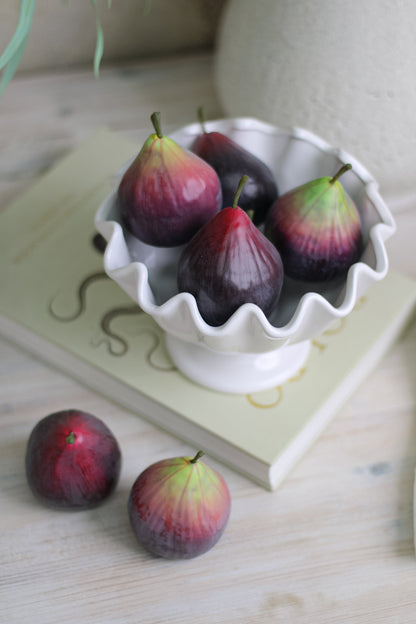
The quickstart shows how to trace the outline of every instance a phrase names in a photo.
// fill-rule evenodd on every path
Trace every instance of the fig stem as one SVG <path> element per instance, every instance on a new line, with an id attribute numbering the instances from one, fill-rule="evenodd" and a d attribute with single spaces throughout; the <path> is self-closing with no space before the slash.
<path id="1" fill-rule="evenodd" d="M 330 181 L 329 183 L 332 184 L 339 179 L 340 175 L 341 176 L 347 171 L 352 169 L 352 165 L 350 163 L 344 164 L 333 177 Z"/>
<path id="2" fill-rule="evenodd" d="M 161 129 L 161 121 L 160 112 L 153 112 L 151 116 L 151 120 L 156 134 L 159 139 L 163 139 L 163 135 Z"/>
<path id="3" fill-rule="evenodd" d="M 197 110 L 198 119 L 202 129 L 203 133 L 206 133 L 205 123 L 203 111 L 203 107 L 201 105 Z"/>
<path id="4" fill-rule="evenodd" d="M 237 205 L 242 191 L 249 178 L 247 175 L 243 175 L 241 178 L 237 188 L 237 190 L 235 194 L 233 204 L 232 206 L 235 210 L 237 207 Z"/>
<path id="5" fill-rule="evenodd" d="M 194 458 L 190 460 L 190 463 L 193 464 L 197 463 L 197 462 L 204 454 L 205 453 L 201 450 L 199 450 L 196 454 Z"/>
<path id="6" fill-rule="evenodd" d="M 66 438 L 66 442 L 69 444 L 73 444 L 75 441 L 75 435 L 73 431 L 71 431 Z"/>

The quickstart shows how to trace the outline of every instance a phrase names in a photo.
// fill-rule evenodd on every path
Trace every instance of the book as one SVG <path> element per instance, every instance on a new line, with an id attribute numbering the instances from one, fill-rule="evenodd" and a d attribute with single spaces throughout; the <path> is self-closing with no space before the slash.
<path id="1" fill-rule="evenodd" d="M 174 367 L 165 348 L 163 331 L 104 273 L 102 253 L 94 226 L 94 217 L 99 205 L 114 185 L 114 173 L 137 152 L 138 146 L 104 128 L 62 160 L 0 215 L 0 332 L 9 339 L 113 401 L 199 448 L 267 489 L 274 490 L 323 431 L 326 425 L 393 343 L 411 315 L 416 302 L 416 284 L 408 278 L 392 271 L 360 300 L 351 314 L 314 339 L 307 361 L 298 374 L 280 386 L 253 394 L 229 394 L 216 392 L 193 383 Z"/>

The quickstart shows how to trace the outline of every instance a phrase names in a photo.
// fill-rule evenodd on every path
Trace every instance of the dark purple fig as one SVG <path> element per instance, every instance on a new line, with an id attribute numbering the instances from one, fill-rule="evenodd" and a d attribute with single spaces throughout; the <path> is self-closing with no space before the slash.
<path id="1" fill-rule="evenodd" d="M 40 420 L 31 432 L 27 446 L 25 458 L 27 480 L 34 495 L 44 504 L 51 507 L 63 509 L 85 509 L 98 505 L 112 493 L 118 481 L 121 464 L 121 454 L 117 441 L 108 427 L 98 418 L 81 410 L 70 409 L 53 413 Z"/>
<path id="2" fill-rule="evenodd" d="M 209 324 L 215 326 L 222 325 L 242 304 L 250 302 L 260 306 L 267 318 L 275 307 L 279 299 L 283 281 L 283 268 L 279 252 L 252 222 L 249 216 L 237 204 L 242 189 L 248 177 L 244 175 L 241 180 L 232 206 L 223 209 L 194 236 L 182 252 L 178 266 L 178 291 L 190 292 L 195 298 L 202 318 Z"/>
<path id="3" fill-rule="evenodd" d="M 172 139 L 161 134 L 160 113 L 153 113 L 151 117 L 155 132 L 148 137 L 137 157 L 124 174 L 118 189 L 118 197 L 122 223 L 137 238 L 150 245 L 165 247 L 177 246 L 187 243 L 201 226 L 215 215 L 222 206 L 221 186 L 217 175 L 211 166 L 192 152 L 181 147 Z"/>
<path id="4" fill-rule="evenodd" d="M 203 132 L 195 140 L 191 149 L 213 167 L 217 173 L 221 183 L 223 199 L 223 207 L 232 205 L 234 194 L 242 175 L 247 175 L 249 179 L 244 190 L 244 195 L 240 201 L 240 207 L 246 212 L 253 214 L 253 222 L 257 225 L 263 222 L 270 207 L 278 196 L 278 188 L 272 172 L 267 165 L 253 154 L 239 145 L 229 137 L 219 132 L 206 132 L 203 121 L 202 108 L 198 112 Z"/>
<path id="5" fill-rule="evenodd" d="M 325 281 L 344 275 L 352 264 L 359 259 L 362 246 L 362 232 L 360 216 L 356 205 L 340 183 L 338 178 L 352 167 L 346 163 L 334 177 L 321 177 L 306 183 L 280 196 L 273 205 L 267 218 L 265 230 L 267 235 L 280 252 L 283 262 L 285 274 L 293 278 L 306 281 Z"/>
<path id="6" fill-rule="evenodd" d="M 128 512 L 133 531 L 139 543 L 153 554 L 169 559 L 188 559 L 201 555 L 210 549 L 217 543 L 224 531 L 228 522 L 231 506 L 231 497 L 227 486 L 222 476 L 200 459 L 203 452 L 199 451 L 195 457 L 177 457 L 159 461 L 145 469 L 137 478 L 131 489 L 128 504 Z"/>

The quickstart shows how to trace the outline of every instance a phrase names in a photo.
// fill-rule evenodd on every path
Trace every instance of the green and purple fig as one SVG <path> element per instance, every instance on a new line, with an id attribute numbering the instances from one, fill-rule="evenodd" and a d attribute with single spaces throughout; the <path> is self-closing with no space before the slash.
<path id="1" fill-rule="evenodd" d="M 179 292 L 190 292 L 195 298 L 201 317 L 212 326 L 222 325 L 242 305 L 249 302 L 258 305 L 267 318 L 278 303 L 283 283 L 283 268 L 280 255 L 276 248 L 253 223 L 247 213 L 237 205 L 240 194 L 247 180 L 247 176 L 242 176 L 232 206 L 224 208 L 195 235 L 181 253 L 178 265 L 177 279 Z"/>
<path id="2" fill-rule="evenodd" d="M 240 205 L 244 211 L 253 214 L 253 221 L 257 226 L 263 222 L 270 207 L 278 196 L 278 188 L 274 177 L 268 166 L 253 154 L 239 145 L 229 137 L 219 132 L 206 132 L 204 124 L 202 109 L 198 108 L 198 114 L 202 129 L 202 133 L 196 138 L 190 149 L 212 166 L 217 173 L 221 183 L 223 202 L 223 208 L 232 205 L 234 194 L 240 179 L 245 173 L 249 178 Z"/>
<path id="3" fill-rule="evenodd" d="M 158 461 L 147 468 L 138 476 L 131 489 L 128 504 L 128 510 L 131 526 L 138 542 L 152 554 L 169 559 L 188 559 L 201 555 L 210 549 L 217 543 L 224 531 L 230 515 L 231 499 L 228 488 L 222 476 L 199 458 L 204 454 L 200 451 L 193 457 L 179 457 Z"/>
<path id="4" fill-rule="evenodd" d="M 151 117 L 155 132 L 148 137 L 139 153 L 122 178 L 118 190 L 118 198 L 122 222 L 130 233 L 147 244 L 160 247 L 170 247 L 182 245 L 189 241 L 202 225 L 213 217 L 222 208 L 222 198 L 220 182 L 216 173 L 210 165 L 190 151 L 184 149 L 172 139 L 162 134 L 159 113 L 153 113 Z"/>
<path id="5" fill-rule="evenodd" d="M 270 210 L 266 223 L 265 232 L 281 254 L 285 272 L 289 277 L 300 280 L 321 282 L 345 275 L 351 265 L 359 259 L 362 248 L 362 229 L 359 211 L 351 198 L 340 183 L 339 177 L 351 168 L 351 164 L 346 164 L 332 177 L 321 177 L 308 182 L 280 196 Z"/>

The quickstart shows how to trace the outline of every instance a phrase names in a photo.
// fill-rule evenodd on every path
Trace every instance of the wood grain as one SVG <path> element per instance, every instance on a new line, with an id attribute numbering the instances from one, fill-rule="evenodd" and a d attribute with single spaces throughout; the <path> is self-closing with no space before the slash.
<path id="1" fill-rule="evenodd" d="M 129 489 L 138 473 L 153 461 L 195 450 L 28 355 L 5 340 L 0 340 L 0 621 L 9 624 L 74 624 L 178 624 L 188 620 L 196 624 L 248 624 L 253 622 L 311 624 L 414 624 L 416 609 L 416 563 L 413 545 L 413 481 L 416 453 L 416 327 L 414 323 L 334 420 L 324 434 L 276 492 L 269 493 L 207 457 L 207 461 L 226 477 L 233 500 L 231 519 L 222 540 L 207 555 L 185 562 L 170 562 L 150 557 L 137 545 L 129 526 L 126 508 Z M 201 55 L 153 61 L 105 70 L 97 83 L 88 71 L 23 77 L 12 81 L 0 102 L 0 204 L 2 208 L 81 141 L 103 125 L 141 141 L 149 133 L 150 113 L 161 109 L 167 131 L 194 120 L 197 106 L 203 103 L 207 117 L 222 115 L 213 86 L 211 57 Z M 48 412 L 76 406 L 103 418 L 118 438 L 124 455 L 120 484 L 114 496 L 98 509 L 70 514 L 44 509 L 33 499 L 24 477 L 24 455 L 27 438 L 34 424 Z M 391 246 L 391 264 L 416 278 L 409 231 L 415 231 L 416 209 L 397 214 L 398 231 Z"/>

